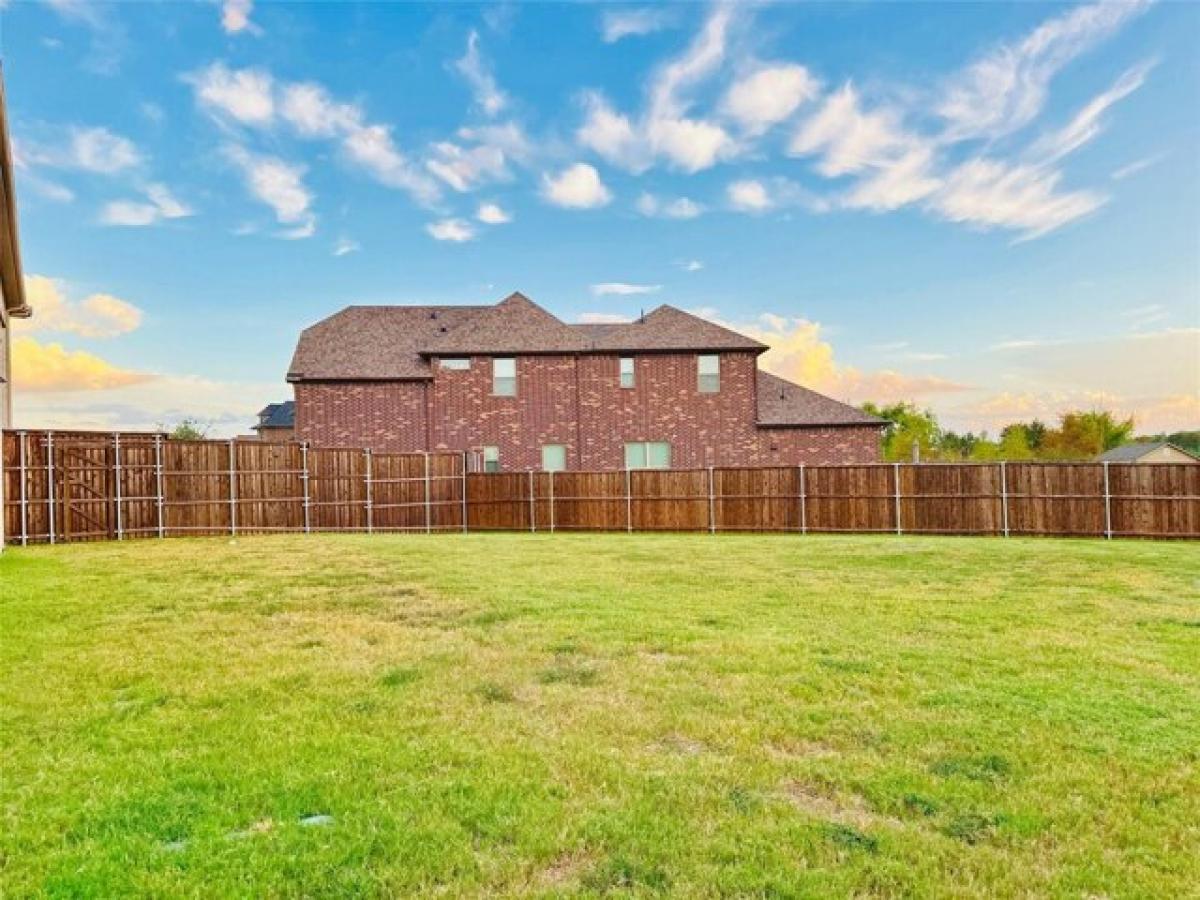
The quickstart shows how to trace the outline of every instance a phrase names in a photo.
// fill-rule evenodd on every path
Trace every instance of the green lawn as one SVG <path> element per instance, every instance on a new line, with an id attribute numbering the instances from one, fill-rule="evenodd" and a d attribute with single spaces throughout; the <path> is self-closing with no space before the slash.
<path id="1" fill-rule="evenodd" d="M 1200 881 L 1200 556 L 1196 544 L 1043 540 L 617 534 L 613 535 L 329 536 L 155 541 L 12 549 L 0 556 L 0 896 L 190 896 L 539 895 L 817 896 L 880 895 L 1126 897 L 1193 897 Z"/>

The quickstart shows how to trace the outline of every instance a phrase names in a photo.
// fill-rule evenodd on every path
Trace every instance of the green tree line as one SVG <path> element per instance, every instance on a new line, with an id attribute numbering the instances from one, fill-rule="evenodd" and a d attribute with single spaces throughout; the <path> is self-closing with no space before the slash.
<path id="1" fill-rule="evenodd" d="M 932 411 L 919 409 L 914 403 L 902 402 L 885 405 L 867 402 L 861 408 L 890 422 L 882 438 L 884 459 L 891 461 L 911 461 L 916 447 L 924 461 L 999 460 L 1071 460 L 1090 459 L 1112 448 L 1135 441 L 1165 440 L 1194 453 L 1200 453 L 1200 431 L 1181 432 L 1135 437 L 1133 418 L 1120 419 L 1107 411 L 1100 410 L 1067 412 L 1061 415 L 1057 424 L 1052 426 L 1037 420 L 1008 424 L 994 438 L 985 431 L 959 433 L 942 427 Z"/>

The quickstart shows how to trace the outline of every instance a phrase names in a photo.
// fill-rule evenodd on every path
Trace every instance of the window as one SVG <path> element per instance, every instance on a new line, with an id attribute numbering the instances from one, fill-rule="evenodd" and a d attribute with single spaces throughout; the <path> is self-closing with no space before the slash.
<path id="1" fill-rule="evenodd" d="M 698 390 L 702 393 L 712 393 L 719 392 L 720 386 L 720 356 L 715 354 L 706 354 L 697 356 L 698 368 Z"/>
<path id="2" fill-rule="evenodd" d="M 470 369 L 470 358 L 442 358 L 440 361 L 440 367 L 448 370 L 465 371 Z"/>
<path id="3" fill-rule="evenodd" d="M 492 360 L 493 372 L 493 396 L 517 396 L 516 361 L 512 358 L 496 358 Z"/>
<path id="4" fill-rule="evenodd" d="M 635 375 L 634 358 L 630 357 L 621 357 L 619 361 L 620 383 L 620 388 L 633 388 L 635 385 Z"/>
<path id="5" fill-rule="evenodd" d="M 554 444 L 542 445 L 542 470 L 548 472 L 554 472 L 566 470 L 566 449 L 564 445 Z"/>
<path id="6" fill-rule="evenodd" d="M 670 444 L 666 442 L 632 442 L 625 444 L 625 464 L 628 469 L 665 468 L 670 468 L 671 462 L 671 451 Z"/>
<path id="7" fill-rule="evenodd" d="M 499 448 L 496 446 L 485 446 L 483 449 L 483 468 L 484 472 L 500 472 L 500 461 Z"/>

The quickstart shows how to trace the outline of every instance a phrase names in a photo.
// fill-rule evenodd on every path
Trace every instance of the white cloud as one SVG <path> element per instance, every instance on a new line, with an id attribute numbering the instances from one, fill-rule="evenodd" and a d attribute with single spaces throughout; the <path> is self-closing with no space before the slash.
<path id="1" fill-rule="evenodd" d="M 362 126 L 363 112 L 357 105 L 335 102 L 322 85 L 312 82 L 287 84 L 282 91 L 279 113 L 301 136 L 312 138 L 327 138 L 353 131 Z"/>
<path id="2" fill-rule="evenodd" d="M 1073 152 L 1099 135 L 1103 129 L 1102 116 L 1109 108 L 1141 87 L 1154 63 L 1150 62 L 1136 66 L 1124 72 L 1112 86 L 1085 105 L 1066 126 L 1055 132 L 1045 135 L 1034 144 L 1031 152 L 1033 156 L 1046 163 L 1053 162 Z"/>
<path id="3" fill-rule="evenodd" d="M 680 265 L 683 270 L 690 273 L 696 272 L 702 270 L 705 264 L 701 261 L 696 259 L 692 259 L 682 262 Z"/>
<path id="4" fill-rule="evenodd" d="M 487 116 L 493 117 L 499 114 L 507 104 L 507 97 L 499 87 L 493 75 L 482 58 L 479 49 L 479 35 L 473 29 L 468 36 L 465 54 L 453 64 L 455 68 L 471 86 L 476 103 Z"/>
<path id="5" fill-rule="evenodd" d="M 737 152 L 737 144 L 720 125 L 712 121 L 688 116 L 691 105 L 684 92 L 717 72 L 725 57 L 727 37 L 734 10 L 729 6 L 718 6 L 709 16 L 700 33 L 682 55 L 669 61 L 656 72 L 649 85 L 646 109 L 637 121 L 613 109 L 599 92 L 584 93 L 585 121 L 575 134 L 578 141 L 611 163 L 634 172 L 645 171 L 660 157 L 674 167 L 690 173 L 706 169 Z"/>
<path id="6" fill-rule="evenodd" d="M 668 27 L 674 19 L 670 10 L 661 8 L 620 8 L 606 10 L 602 16 L 601 25 L 602 38 L 605 43 L 614 43 L 626 37 L 647 35 Z"/>
<path id="7" fill-rule="evenodd" d="M 860 172 L 867 168 L 885 165 L 910 149 L 916 140 L 902 130 L 895 111 L 884 109 L 865 113 L 860 107 L 859 96 L 853 85 L 848 84 L 826 98 L 819 111 L 803 122 L 790 143 L 789 150 L 793 155 L 821 155 L 816 169 L 824 176 L 833 177 Z"/>
<path id="8" fill-rule="evenodd" d="M 1122 180 L 1151 167 L 1157 164 L 1167 157 L 1165 153 L 1160 153 L 1139 159 L 1118 168 L 1111 173 L 1110 177 L 1114 180 Z"/>
<path id="9" fill-rule="evenodd" d="M 611 193 L 601 180 L 598 171 L 592 166 L 585 163 L 577 163 L 563 170 L 556 175 L 544 174 L 542 178 L 542 195 L 548 202 L 561 207 L 576 209 L 596 208 L 606 205 L 611 201 Z"/>
<path id="10" fill-rule="evenodd" d="M 24 280 L 27 299 L 36 312 L 35 316 L 27 320 L 16 320 L 22 332 L 48 332 L 69 333 L 88 338 L 109 338 L 135 331 L 141 324 L 143 313 L 137 306 L 109 294 L 94 293 L 77 302 L 69 300 L 65 286 L 61 281 L 40 275 L 27 275 Z"/>
<path id="11" fill-rule="evenodd" d="M 436 200 L 440 193 L 435 183 L 415 168 L 409 160 L 396 146 L 391 137 L 390 129 L 381 125 L 369 125 L 360 127 L 346 135 L 343 142 L 343 148 L 349 158 L 362 166 L 377 180 L 386 185 L 407 191 L 420 202 L 430 203 Z"/>
<path id="12" fill-rule="evenodd" d="M 732 85 L 723 99 L 723 110 L 749 134 L 758 135 L 790 117 L 802 103 L 815 97 L 818 90 L 818 83 L 803 66 L 792 64 L 777 64 L 759 68 Z"/>
<path id="13" fill-rule="evenodd" d="M 495 203 L 486 202 L 479 205 L 475 218 L 482 223 L 495 225 L 498 224 L 504 224 L 512 221 L 511 214 Z"/>
<path id="14" fill-rule="evenodd" d="M 474 228 L 470 223 L 462 219 L 450 218 L 426 224 L 426 232 L 436 240 L 460 243 L 469 241 L 474 239 L 476 235 Z"/>
<path id="15" fill-rule="evenodd" d="M 334 243 L 333 254 L 336 258 L 360 251 L 362 246 L 357 242 L 346 237 L 341 237 Z"/>
<path id="16" fill-rule="evenodd" d="M 388 126 L 369 122 L 360 105 L 335 101 L 323 86 L 314 82 L 278 84 L 269 72 L 256 69 L 229 70 L 223 63 L 217 62 L 185 77 L 193 88 L 197 103 L 221 122 L 232 121 L 259 128 L 269 128 L 282 118 L 299 136 L 310 139 L 329 139 L 338 141 L 345 158 L 384 185 L 406 191 L 423 204 L 433 203 L 441 193 L 437 182 L 422 171 L 396 146 Z"/>
<path id="17" fill-rule="evenodd" d="M 842 204 L 849 208 L 862 208 L 877 211 L 889 211 L 902 207 L 926 197 L 935 192 L 941 185 L 941 179 L 933 174 L 933 156 L 929 147 L 916 143 L 900 156 L 877 168 L 873 174 L 864 177 L 841 198 Z"/>
<path id="18" fill-rule="evenodd" d="M 578 317 L 577 322 L 581 324 L 628 324 L 630 321 L 629 317 L 620 314 L 596 312 L 583 312 Z"/>
<path id="19" fill-rule="evenodd" d="M 590 291 L 595 296 L 630 296 L 652 294 L 661 290 L 661 285 L 638 284 L 619 282 L 608 282 L 590 285 Z"/>
<path id="20" fill-rule="evenodd" d="M 165 220 L 183 218 L 193 215 L 193 210 L 176 198 L 165 185 L 155 183 L 147 186 L 144 193 L 147 198 L 143 201 L 120 200 L 111 202 L 103 208 L 100 218 L 102 224 L 135 227 L 153 225 Z"/>
<path id="21" fill-rule="evenodd" d="M 246 31 L 256 33 L 260 30 L 249 20 L 254 6 L 253 0 L 224 0 L 222 7 L 221 24 L 226 33 L 234 34 Z"/>
<path id="22" fill-rule="evenodd" d="M 499 147 L 483 144 L 465 148 L 452 142 L 446 141 L 432 144 L 432 157 L 426 161 L 426 169 L 457 191 L 464 192 L 472 189 L 481 183 L 494 180 L 506 180 L 510 177 L 504 152 Z"/>
<path id="23" fill-rule="evenodd" d="M 259 69 L 231 70 L 220 62 L 215 62 L 205 68 L 186 76 L 185 80 L 192 85 L 197 102 L 211 114 L 221 120 L 230 119 L 243 124 L 255 126 L 265 126 L 271 124 L 275 115 L 274 81 L 270 73 Z"/>
<path id="24" fill-rule="evenodd" d="M 700 216 L 705 210 L 703 205 L 686 197 L 670 198 L 661 198 L 645 191 L 639 197 L 636 203 L 637 210 L 644 216 L 686 220 Z"/>
<path id="25" fill-rule="evenodd" d="M 1102 2 L 1075 7 L 1055 18 L 1045 21 L 1016 44 L 1002 44 L 954 77 L 946 87 L 937 111 L 946 122 L 946 139 L 953 140 L 974 137 L 994 137 L 1007 134 L 1025 126 L 1039 114 L 1043 107 L 1051 80 L 1070 61 L 1116 31 L 1129 19 L 1144 10 L 1148 4 L 1142 0 L 1131 2 Z"/>
<path id="26" fill-rule="evenodd" d="M 131 141 L 102 127 L 72 129 L 69 154 L 65 162 L 68 166 L 102 174 L 112 174 L 140 165 L 142 156 Z"/>
<path id="27" fill-rule="evenodd" d="M 727 196 L 731 205 L 737 210 L 752 212 L 761 212 L 769 209 L 773 204 L 764 184 L 760 181 L 751 179 L 734 181 L 727 186 Z"/>
<path id="28" fill-rule="evenodd" d="M 1013 165 L 980 157 L 963 163 L 948 174 L 944 185 L 931 200 L 931 207 L 937 214 L 950 221 L 966 223 L 984 229 L 1002 227 L 1022 232 L 1021 241 L 1039 237 L 1098 209 L 1106 200 L 1103 196 L 1087 191 L 1058 192 L 1061 174 L 1033 166 Z"/>
<path id="29" fill-rule="evenodd" d="M 225 156 L 241 170 L 248 189 L 254 196 L 272 209 L 278 222 L 291 227 L 280 234 L 285 238 L 300 238 L 311 236 L 315 231 L 316 218 L 311 209 L 313 196 L 302 180 L 307 168 L 302 165 L 289 163 L 277 157 L 254 154 L 236 144 L 225 147 Z"/>

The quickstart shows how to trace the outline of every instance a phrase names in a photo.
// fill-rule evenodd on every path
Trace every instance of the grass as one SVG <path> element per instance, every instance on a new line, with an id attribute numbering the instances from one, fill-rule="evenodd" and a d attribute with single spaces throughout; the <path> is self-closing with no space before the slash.
<path id="1" fill-rule="evenodd" d="M 604 896 L 826 896 L 873 895 L 1148 897 L 1189 895 L 1200 879 L 1200 553 L 1189 543 L 810 536 L 473 535 L 432 537 L 332 536 L 152 541 L 9 550 L 0 562 L 0 896 Z"/>

